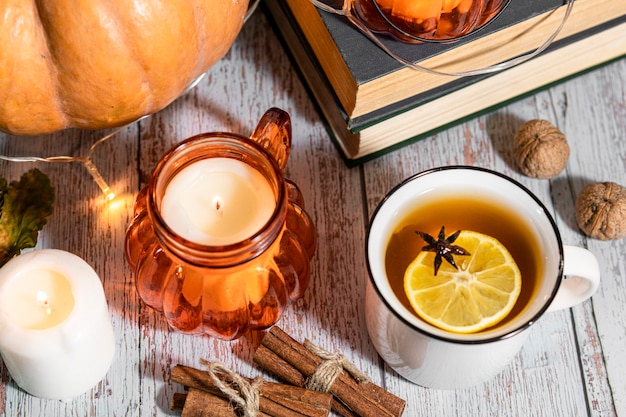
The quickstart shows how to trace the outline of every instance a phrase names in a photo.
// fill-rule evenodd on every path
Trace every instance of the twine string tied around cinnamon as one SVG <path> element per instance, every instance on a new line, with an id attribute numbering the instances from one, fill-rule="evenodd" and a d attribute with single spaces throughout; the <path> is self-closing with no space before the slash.
<path id="1" fill-rule="evenodd" d="M 243 417 L 256 417 L 259 411 L 260 387 L 263 383 L 263 379 L 259 377 L 249 382 L 241 376 L 224 365 L 220 363 L 213 363 L 205 360 L 200 361 L 206 365 L 208 373 L 218 389 L 241 411 Z"/>
<path id="2" fill-rule="evenodd" d="M 314 373 L 308 377 L 305 386 L 306 388 L 326 393 L 329 392 L 335 380 L 341 373 L 344 370 L 350 374 L 355 380 L 359 384 L 366 382 L 370 382 L 368 377 L 353 364 L 349 361 L 341 354 L 329 352 L 315 345 L 308 339 L 304 341 L 304 346 L 307 350 L 324 360 L 318 365 Z"/>

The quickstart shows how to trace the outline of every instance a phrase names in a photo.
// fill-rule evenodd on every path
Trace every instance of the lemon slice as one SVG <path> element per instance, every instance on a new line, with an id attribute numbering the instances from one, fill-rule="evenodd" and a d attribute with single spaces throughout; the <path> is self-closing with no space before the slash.
<path id="1" fill-rule="evenodd" d="M 411 305 L 419 317 L 431 324 L 445 330 L 458 333 L 470 333 L 479 331 L 492 326 L 504 319 L 512 309 L 521 291 L 521 273 L 513 258 L 506 248 L 495 238 L 476 232 L 463 230 L 453 243 L 468 251 L 471 256 L 456 256 L 455 260 L 458 270 L 444 261 L 435 277 L 433 264 L 436 253 L 421 251 L 407 268 L 404 277 L 404 288 Z"/>

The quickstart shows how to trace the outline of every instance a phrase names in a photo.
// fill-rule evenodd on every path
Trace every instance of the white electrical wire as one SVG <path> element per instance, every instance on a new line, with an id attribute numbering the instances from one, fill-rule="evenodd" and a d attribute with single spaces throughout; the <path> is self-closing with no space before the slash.
<path id="1" fill-rule="evenodd" d="M 310 0 L 313 5 L 321 10 L 331 13 L 343 16 L 377 46 L 395 60 L 409 68 L 419 71 L 438 75 L 457 76 L 461 77 L 493 73 L 507 69 L 529 60 L 538 55 L 550 46 L 563 27 L 569 16 L 573 8 L 574 0 L 566 0 L 567 5 L 564 16 L 560 23 L 553 33 L 536 49 L 528 53 L 512 59 L 496 64 L 481 68 L 463 71 L 458 71 L 448 72 L 431 69 L 410 61 L 398 55 L 392 51 L 383 43 L 378 38 L 355 14 L 352 6 L 354 0 L 344 0 L 341 9 L 334 8 L 318 0 Z"/>
<path id="2" fill-rule="evenodd" d="M 248 20 L 257 8 L 259 4 L 260 0 L 254 0 L 249 6 L 247 13 L 245 16 L 244 21 L 245 22 Z"/>
<path id="3" fill-rule="evenodd" d="M 24 157 L 0 155 L 0 160 L 12 162 L 35 162 L 58 163 L 80 162 L 84 165 L 105 196 L 106 200 L 112 200 L 115 196 L 115 195 L 93 162 L 91 158 L 94 152 L 98 146 L 114 136 L 129 125 L 125 125 L 116 129 L 112 132 L 96 141 L 89 149 L 86 156 L 82 157 L 66 156 L 39 157 L 31 156 L 26 156 Z"/>

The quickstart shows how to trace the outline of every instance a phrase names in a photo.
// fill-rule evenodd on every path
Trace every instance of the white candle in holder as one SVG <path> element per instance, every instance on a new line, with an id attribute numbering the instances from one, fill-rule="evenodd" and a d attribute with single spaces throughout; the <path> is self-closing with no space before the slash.
<path id="1" fill-rule="evenodd" d="M 46 249 L 29 252 L 14 258 L 0 269 L 0 354 L 11 376 L 18 386 L 34 396 L 51 399 L 68 400 L 89 390 L 104 377 L 109 368 L 113 358 L 115 347 L 114 335 L 102 285 L 95 271 L 83 260 L 77 256 L 61 250 Z"/>
<path id="2" fill-rule="evenodd" d="M 244 162 L 235 159 L 218 157 L 205 159 L 191 164 L 176 174 L 167 187 L 161 203 L 161 212 L 164 220 L 172 230 L 189 241 L 206 245 L 227 245 L 239 242 L 250 237 L 260 230 L 271 217 L 276 206 L 276 199 L 268 180 L 258 171 Z"/>

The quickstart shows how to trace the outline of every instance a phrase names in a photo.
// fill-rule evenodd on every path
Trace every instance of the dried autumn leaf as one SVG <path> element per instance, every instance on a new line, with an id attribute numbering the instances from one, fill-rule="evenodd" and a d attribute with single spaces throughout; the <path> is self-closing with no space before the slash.
<path id="1" fill-rule="evenodd" d="M 6 179 L 0 177 L 0 266 L 4 265 L 9 260 L 20 253 L 22 249 L 34 247 L 37 242 L 38 233 L 47 222 L 47 217 L 52 213 L 55 194 L 48 177 L 37 169 L 32 169 L 22 175 L 19 181 L 14 181 L 8 184 Z"/>

